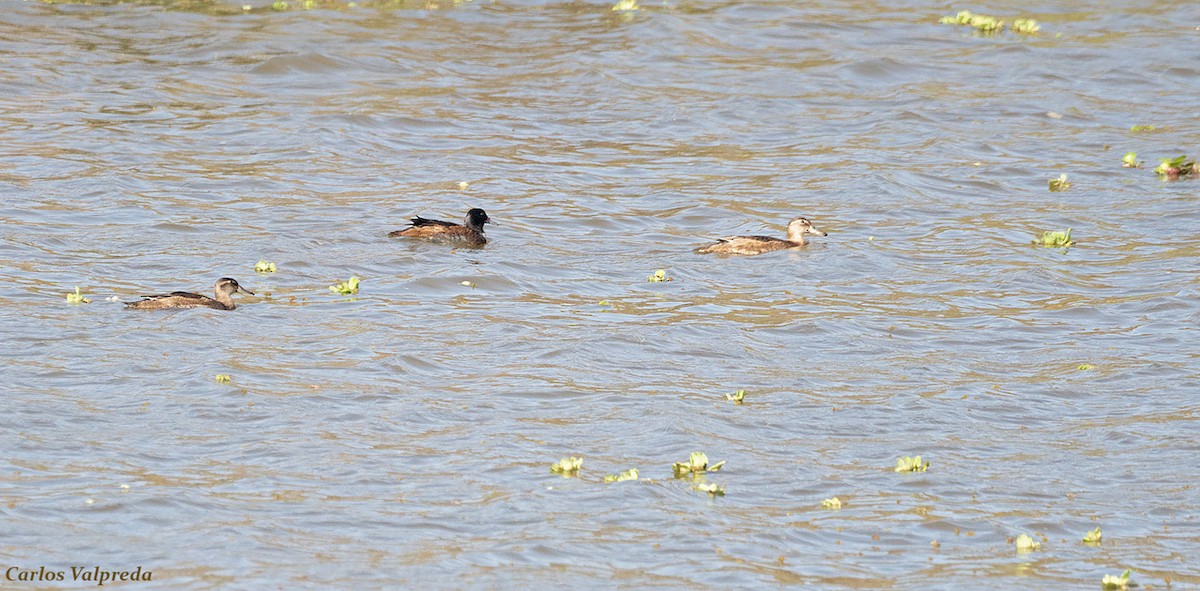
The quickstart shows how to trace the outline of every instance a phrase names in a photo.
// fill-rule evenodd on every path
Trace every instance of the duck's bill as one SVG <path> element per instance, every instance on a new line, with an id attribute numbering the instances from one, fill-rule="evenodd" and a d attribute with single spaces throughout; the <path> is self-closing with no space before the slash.
<path id="1" fill-rule="evenodd" d="M 251 295 L 256 295 L 255 293 L 250 291 L 239 285 L 238 287 L 238 291 Z"/>
<path id="2" fill-rule="evenodd" d="M 818 229 L 814 227 L 809 226 L 806 231 L 807 233 L 816 235 L 821 236 L 827 236 L 827 233 Z"/>

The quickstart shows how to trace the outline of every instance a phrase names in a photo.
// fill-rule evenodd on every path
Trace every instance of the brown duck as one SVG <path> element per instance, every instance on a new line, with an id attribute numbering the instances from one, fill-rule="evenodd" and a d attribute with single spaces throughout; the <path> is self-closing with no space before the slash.
<path id="1" fill-rule="evenodd" d="M 719 239 L 716 243 L 697 248 L 695 252 L 701 254 L 714 253 L 732 255 L 756 255 L 774 251 L 805 246 L 807 243 L 805 239 L 806 233 L 826 237 L 827 233 L 816 229 L 809 220 L 803 217 L 796 217 L 790 221 L 787 227 L 787 239 L 764 236 L 733 236 Z"/>
<path id="2" fill-rule="evenodd" d="M 418 238 L 439 242 L 455 243 L 470 246 L 484 246 L 488 240 L 484 234 L 484 224 L 492 222 L 484 210 L 477 208 L 473 208 L 468 211 L 465 217 L 464 224 L 428 219 L 418 216 L 411 219 L 411 227 L 391 232 L 387 236 L 394 237 Z"/>
<path id="3" fill-rule="evenodd" d="M 156 309 L 205 307 L 222 310 L 232 310 L 236 307 L 231 295 L 238 291 L 252 295 L 255 294 L 243 288 L 233 278 L 221 278 L 214 284 L 215 298 L 189 292 L 173 292 L 168 294 L 141 296 L 145 298 L 139 301 L 126 303 L 127 307 L 137 309 Z"/>

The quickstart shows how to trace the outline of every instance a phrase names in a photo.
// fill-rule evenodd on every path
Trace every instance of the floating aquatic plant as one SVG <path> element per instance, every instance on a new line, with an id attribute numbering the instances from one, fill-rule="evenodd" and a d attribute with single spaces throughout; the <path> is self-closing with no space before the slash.
<path id="1" fill-rule="evenodd" d="M 641 9 L 636 0 L 620 0 L 612 6 L 611 11 L 637 11 Z"/>
<path id="2" fill-rule="evenodd" d="M 1119 577 L 1111 575 L 1104 575 L 1102 579 L 1102 588 L 1105 590 L 1124 590 L 1129 588 L 1129 580 L 1132 570 L 1127 568 Z"/>
<path id="3" fill-rule="evenodd" d="M 725 394 L 726 398 L 730 401 L 736 404 L 743 404 L 744 399 L 747 393 L 745 389 L 740 389 L 733 393 L 729 393 Z"/>
<path id="4" fill-rule="evenodd" d="M 576 476 L 582 465 L 583 461 L 583 457 L 565 457 L 550 467 L 551 472 L 565 476 L 563 477 Z"/>
<path id="5" fill-rule="evenodd" d="M 459 284 L 464 286 L 474 288 L 478 285 L 470 281 L 463 281 Z"/>
<path id="6" fill-rule="evenodd" d="M 1191 175 L 1195 175 L 1200 172 L 1195 162 L 1188 159 L 1186 155 L 1182 155 L 1175 158 L 1167 158 L 1161 159 L 1161 163 L 1154 170 L 1159 176 L 1169 180 L 1175 180 L 1182 176 Z"/>
<path id="7" fill-rule="evenodd" d="M 1143 132 L 1148 132 L 1153 131 L 1157 128 L 1153 125 L 1134 125 L 1130 127 L 1130 132 L 1136 133 Z"/>
<path id="8" fill-rule="evenodd" d="M 657 269 L 654 274 L 648 277 L 647 282 L 659 282 L 672 281 L 672 278 L 667 277 L 665 269 Z"/>
<path id="9" fill-rule="evenodd" d="M 1068 176 L 1065 174 L 1061 174 L 1057 179 L 1050 179 L 1048 183 L 1050 192 L 1059 192 L 1064 191 L 1072 186 L 1068 181 Z"/>
<path id="10" fill-rule="evenodd" d="M 952 16 L 947 16 L 939 19 L 939 23 L 944 24 L 967 25 L 985 33 L 994 33 L 1002 30 L 1005 23 L 1003 21 L 991 16 L 972 13 L 968 10 L 963 10 Z M 1028 19 L 1021 19 L 1024 21 Z"/>
<path id="11" fill-rule="evenodd" d="M 224 384 L 231 382 L 231 376 L 228 374 L 216 374 L 215 379 L 216 382 Z"/>
<path id="12" fill-rule="evenodd" d="M 939 24 L 955 24 L 962 25 L 969 24 L 972 14 L 969 10 L 962 10 L 954 16 L 946 16 L 939 19 Z"/>
<path id="13" fill-rule="evenodd" d="M 1069 228 L 1066 232 L 1058 231 L 1044 231 L 1039 240 L 1035 240 L 1035 244 L 1039 244 L 1045 247 L 1052 247 L 1065 248 L 1070 246 L 1074 243 L 1071 239 L 1071 229 Z"/>
<path id="14" fill-rule="evenodd" d="M 277 266 L 274 262 L 270 262 L 265 260 L 259 260 L 254 267 L 254 271 L 261 274 L 270 273 L 275 273 L 277 270 Z"/>
<path id="15" fill-rule="evenodd" d="M 276 0 L 271 6 L 272 10 L 279 11 L 286 11 L 289 7 L 288 3 L 284 0 Z"/>
<path id="16" fill-rule="evenodd" d="M 1042 545 L 1027 534 L 1020 534 L 1015 541 L 1016 548 L 1019 553 L 1025 553 L 1040 549 Z"/>
<path id="17" fill-rule="evenodd" d="M 721 469 L 725 463 L 725 461 L 718 462 L 709 466 L 707 454 L 700 452 L 692 452 L 687 462 L 677 462 L 672 465 L 674 474 L 676 478 L 691 474 L 710 472 L 715 472 Z"/>
<path id="18" fill-rule="evenodd" d="M 913 457 L 905 456 L 897 459 L 896 463 L 895 472 L 924 472 L 930 467 L 930 462 L 922 462 L 922 457 L 919 455 Z"/>
<path id="19" fill-rule="evenodd" d="M 1040 26 L 1035 19 L 1015 19 L 1012 25 L 1012 30 L 1017 33 L 1021 34 L 1030 35 L 1036 34 L 1040 30 Z"/>
<path id="20" fill-rule="evenodd" d="M 1101 543 L 1102 537 L 1102 532 L 1100 527 L 1098 527 L 1086 533 L 1082 540 L 1084 544 L 1097 545 Z"/>
<path id="21" fill-rule="evenodd" d="M 822 500 L 821 504 L 823 508 L 828 509 L 838 509 L 842 508 L 842 503 L 838 497 L 833 497 L 831 498 Z"/>
<path id="22" fill-rule="evenodd" d="M 334 292 L 344 295 L 349 295 L 358 293 L 359 289 L 360 279 L 356 277 L 352 276 L 348 281 L 340 283 L 336 285 L 329 286 L 329 289 Z"/>
<path id="23" fill-rule="evenodd" d="M 1091 364 L 1082 364 L 1078 365 L 1077 370 L 1082 371 L 1086 371 L 1091 370 L 1095 368 L 1095 366 Z"/>
<path id="24" fill-rule="evenodd" d="M 1004 28 L 1004 21 L 985 15 L 974 15 L 968 24 L 981 32 L 988 33 L 998 32 Z"/>
<path id="25" fill-rule="evenodd" d="M 604 482 L 608 483 L 615 482 L 619 482 L 633 480 L 638 480 L 639 476 L 639 471 L 635 468 L 631 468 L 631 469 L 623 471 L 618 474 L 612 475 L 606 475 L 604 478 Z"/>
<path id="26" fill-rule="evenodd" d="M 711 483 L 695 483 L 692 489 L 699 491 L 708 493 L 712 496 L 725 496 L 725 486 Z"/>
<path id="27" fill-rule="evenodd" d="M 467 191 L 469 187 L 469 183 L 464 181 L 460 181 L 458 184 L 458 189 L 461 191 Z"/>
<path id="28" fill-rule="evenodd" d="M 89 299 L 83 296 L 79 287 L 76 285 L 74 293 L 68 293 L 66 296 L 66 301 L 70 304 L 81 304 L 90 303 Z"/>
<path id="29" fill-rule="evenodd" d="M 1122 159 L 1122 166 L 1129 168 L 1136 168 L 1140 167 L 1142 163 L 1137 160 L 1137 153 L 1132 151 L 1125 153 Z"/>

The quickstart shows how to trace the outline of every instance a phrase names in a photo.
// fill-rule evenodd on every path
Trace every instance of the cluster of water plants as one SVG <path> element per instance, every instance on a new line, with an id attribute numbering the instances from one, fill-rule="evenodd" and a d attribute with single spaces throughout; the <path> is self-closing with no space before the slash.
<path id="1" fill-rule="evenodd" d="M 665 269 L 658 269 L 650 276 L 647 279 L 648 282 L 661 282 L 672 281 L 672 278 L 668 277 L 666 273 Z"/>
<path id="2" fill-rule="evenodd" d="M 1162 158 L 1160 165 L 1155 168 L 1154 172 L 1162 178 L 1169 180 L 1176 180 L 1182 177 L 1186 177 L 1195 178 L 1200 172 L 1196 162 L 1185 155 L 1181 155 L 1174 158 Z"/>
<path id="3" fill-rule="evenodd" d="M 1065 232 L 1061 231 L 1045 231 L 1035 243 L 1044 247 L 1059 248 L 1067 248 L 1075 243 L 1071 238 L 1071 230 L 1069 227 Z"/>
<path id="4" fill-rule="evenodd" d="M 699 481 L 699 477 L 706 473 L 719 471 L 724 465 L 725 460 L 710 465 L 707 455 L 702 452 L 692 452 L 687 460 L 683 462 L 677 462 L 672 465 L 673 474 L 675 478 L 691 477 L 693 481 L 693 489 L 715 496 L 723 496 L 725 492 L 725 486 Z M 561 459 L 550 466 L 551 473 L 558 474 L 565 478 L 578 477 L 584 461 L 583 457 L 569 456 Z M 603 482 L 608 483 L 640 480 L 640 475 L 637 468 L 631 468 L 615 474 L 606 475 L 602 478 Z"/>
<path id="5" fill-rule="evenodd" d="M 968 10 L 962 10 L 955 15 L 942 17 L 939 21 L 940 24 L 948 24 L 970 26 L 983 33 L 997 33 L 1002 32 L 1006 24 L 1003 20 L 987 15 L 973 13 Z M 1036 20 L 1020 18 L 1014 20 L 1011 26 L 1012 31 L 1019 34 L 1030 35 L 1037 34 L 1041 27 Z"/>
<path id="6" fill-rule="evenodd" d="M 353 275 L 348 281 L 329 286 L 330 291 L 343 295 L 348 295 L 357 294 L 359 290 L 360 279 Z"/>
<path id="7" fill-rule="evenodd" d="M 922 460 L 921 455 L 911 457 L 905 456 L 897 459 L 896 465 L 894 471 L 898 473 L 901 472 L 923 472 L 929 470 L 930 462 Z"/>
<path id="8" fill-rule="evenodd" d="M 1060 192 L 1066 190 L 1072 186 L 1068 180 L 1068 176 L 1065 174 L 1061 174 L 1058 178 L 1049 180 L 1048 184 L 1050 192 Z"/>
<path id="9" fill-rule="evenodd" d="M 1152 170 L 1161 178 L 1165 180 L 1177 180 L 1181 178 L 1196 178 L 1200 173 L 1200 165 L 1193 159 L 1185 155 L 1181 155 L 1173 158 L 1162 158 L 1159 165 Z M 1144 162 L 1138 160 L 1137 152 L 1130 151 L 1125 153 L 1122 158 L 1122 167 L 1129 168 L 1140 168 Z"/>
<path id="10" fill-rule="evenodd" d="M 67 293 L 66 299 L 69 304 L 77 304 L 90 303 L 90 299 L 83 296 L 80 287 L 76 286 L 74 293 Z"/>

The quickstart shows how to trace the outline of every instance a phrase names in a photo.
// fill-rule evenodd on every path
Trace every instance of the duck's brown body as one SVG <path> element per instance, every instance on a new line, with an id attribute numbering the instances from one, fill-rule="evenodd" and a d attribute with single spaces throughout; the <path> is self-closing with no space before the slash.
<path id="1" fill-rule="evenodd" d="M 826 233 L 817 229 L 806 219 L 798 216 L 789 222 L 788 227 L 787 239 L 756 235 L 748 236 L 733 236 L 719 239 L 716 243 L 700 247 L 694 251 L 700 254 L 755 255 L 786 249 L 801 247 L 806 245 L 805 234 L 826 236 Z"/>
<path id="2" fill-rule="evenodd" d="M 126 303 L 127 307 L 135 309 L 163 309 L 204 307 L 222 310 L 233 310 L 236 306 L 230 295 L 238 291 L 254 295 L 240 286 L 235 279 L 228 278 L 221 278 L 214 286 L 215 298 L 189 292 L 173 292 L 169 294 L 151 295 L 144 296 L 140 301 Z"/>
<path id="3" fill-rule="evenodd" d="M 411 226 L 402 230 L 390 232 L 388 237 L 400 237 L 424 239 L 439 242 L 445 242 L 477 247 L 485 245 L 487 241 L 483 228 L 484 224 L 491 221 L 484 210 L 475 208 L 468 211 L 463 224 L 459 224 L 445 221 L 428 219 L 418 216 L 411 219 Z"/>

